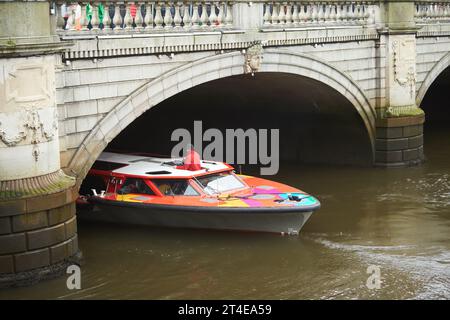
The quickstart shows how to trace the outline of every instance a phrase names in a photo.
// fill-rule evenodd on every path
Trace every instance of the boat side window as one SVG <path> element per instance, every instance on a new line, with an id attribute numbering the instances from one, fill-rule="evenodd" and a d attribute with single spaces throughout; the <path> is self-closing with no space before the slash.
<path id="1" fill-rule="evenodd" d="M 119 190 L 118 193 L 121 194 L 142 194 L 155 195 L 154 193 L 142 179 L 134 178 L 126 178 L 125 182 Z"/>
<path id="2" fill-rule="evenodd" d="M 151 181 L 156 185 L 163 195 L 175 195 L 192 196 L 196 196 L 200 194 L 190 185 L 189 180 L 169 180 L 161 179 L 155 180 L 157 179 Z"/>

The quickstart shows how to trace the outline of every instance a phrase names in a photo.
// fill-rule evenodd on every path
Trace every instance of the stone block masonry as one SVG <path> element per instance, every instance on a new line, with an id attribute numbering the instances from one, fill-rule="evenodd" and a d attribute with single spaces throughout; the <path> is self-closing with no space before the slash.
<path id="1" fill-rule="evenodd" d="M 26 285 L 64 273 L 68 265 L 78 262 L 79 254 L 77 239 L 77 226 L 75 212 L 75 202 L 77 194 L 76 190 L 66 190 L 54 194 L 50 196 L 46 195 L 25 199 L 4 201 L 0 202 L 0 288 L 5 287 Z M 40 202 L 39 207 L 34 207 L 33 202 Z"/>
<path id="2" fill-rule="evenodd" d="M 375 164 L 379 166 L 386 166 L 390 167 L 401 166 L 408 166 L 420 164 L 424 160 L 423 141 L 423 131 L 424 115 L 419 116 L 391 118 L 381 119 L 377 121 L 375 149 Z"/>

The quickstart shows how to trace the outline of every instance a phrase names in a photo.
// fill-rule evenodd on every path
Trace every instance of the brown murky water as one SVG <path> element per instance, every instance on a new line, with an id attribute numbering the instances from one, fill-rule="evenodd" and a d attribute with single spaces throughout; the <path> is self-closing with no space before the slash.
<path id="1" fill-rule="evenodd" d="M 82 290 L 71 291 L 66 288 L 66 277 L 45 282 L 32 287 L 0 291 L 0 299 L 17 298 L 84 299 L 100 298 L 139 299 L 352 299 L 417 299 L 450 299 L 450 129 L 427 132 L 426 151 L 428 161 L 423 166 L 403 169 L 386 169 L 319 166 L 282 166 L 277 180 L 300 187 L 321 199 L 323 207 L 313 215 L 298 237 L 285 237 L 269 235 L 161 229 L 79 223 L 79 240 L 86 261 L 82 267 Z M 366 282 L 368 277 L 367 268 L 372 265 L 380 267 L 382 281 L 380 289 L 367 289 Z"/>

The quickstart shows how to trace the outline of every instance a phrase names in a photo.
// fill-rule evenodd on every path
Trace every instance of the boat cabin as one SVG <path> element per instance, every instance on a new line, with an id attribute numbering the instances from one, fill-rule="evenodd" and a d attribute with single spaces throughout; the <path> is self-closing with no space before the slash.
<path id="1" fill-rule="evenodd" d="M 191 170 L 185 169 L 182 159 L 150 157 L 138 154 L 134 155 L 103 152 L 91 169 L 79 193 L 86 195 L 105 191 L 105 195 L 125 195 L 130 194 L 148 196 L 194 196 L 228 194 L 250 189 L 243 179 L 237 176 L 230 165 L 220 162 L 199 160 L 198 170 Z"/>

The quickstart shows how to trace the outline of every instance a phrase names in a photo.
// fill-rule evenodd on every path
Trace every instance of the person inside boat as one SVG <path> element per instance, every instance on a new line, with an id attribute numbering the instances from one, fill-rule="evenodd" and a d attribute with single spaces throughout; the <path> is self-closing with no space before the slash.
<path id="1" fill-rule="evenodd" d="M 154 194 L 152 191 L 145 183 L 142 179 L 127 178 L 121 189 L 120 189 L 118 193 L 121 194 L 149 194 L 153 195 Z"/>
<path id="2" fill-rule="evenodd" d="M 191 186 L 187 180 L 183 180 L 159 181 L 156 180 L 152 182 L 156 185 L 163 195 L 173 195 L 171 196 L 179 195 L 190 196 L 194 195 L 198 195 L 198 192 Z"/>
<path id="3" fill-rule="evenodd" d="M 158 189 L 160 190 L 163 195 L 174 195 L 174 194 L 169 184 L 165 183 L 158 185 Z"/>

